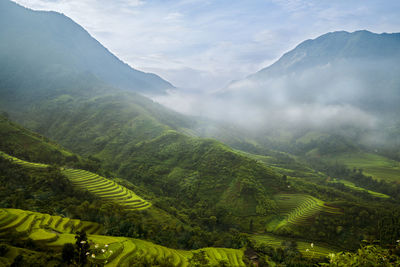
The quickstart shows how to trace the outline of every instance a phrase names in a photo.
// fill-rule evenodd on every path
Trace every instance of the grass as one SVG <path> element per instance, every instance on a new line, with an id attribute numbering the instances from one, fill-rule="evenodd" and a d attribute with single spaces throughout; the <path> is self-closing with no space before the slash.
<path id="1" fill-rule="evenodd" d="M 349 181 L 342 179 L 336 179 L 330 182 L 333 183 L 341 183 L 347 187 L 357 191 L 366 192 L 376 197 L 383 198 L 389 198 L 391 197 L 385 194 L 373 191 L 360 187 L 357 186 L 353 183 Z"/>
<path id="2" fill-rule="evenodd" d="M 337 251 L 336 249 L 324 244 L 313 243 L 313 248 L 311 245 L 312 242 L 306 242 L 288 238 L 284 238 L 273 235 L 267 234 L 262 234 L 260 235 L 253 235 L 249 238 L 257 243 L 264 244 L 270 246 L 274 248 L 282 247 L 282 242 L 287 241 L 295 241 L 297 244 L 297 249 L 306 257 L 326 257 L 330 253 L 336 253 Z"/>
<path id="3" fill-rule="evenodd" d="M 351 169 L 355 168 L 362 169 L 364 174 L 368 176 L 372 176 L 375 180 L 380 180 L 382 179 L 391 182 L 391 181 L 400 182 L 400 162 L 395 161 L 375 154 L 360 152 L 355 153 L 343 153 L 334 155 L 324 156 L 325 160 L 332 162 L 330 163 L 338 162 L 344 164 Z"/>

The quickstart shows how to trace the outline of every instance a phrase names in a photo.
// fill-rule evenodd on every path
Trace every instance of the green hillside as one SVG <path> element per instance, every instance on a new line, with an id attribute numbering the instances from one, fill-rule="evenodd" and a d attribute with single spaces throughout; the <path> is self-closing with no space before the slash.
<path id="1" fill-rule="evenodd" d="M 98 235 L 101 231 L 101 225 L 94 223 L 34 212 L 15 209 L 0 209 L 0 239 L 5 240 L 13 239 L 17 243 L 17 239 L 22 241 L 31 240 L 36 247 L 43 249 L 51 249 L 61 251 L 62 246 L 67 243 L 75 243 L 75 232 L 85 230 L 88 235 L 88 241 L 91 247 L 89 261 L 98 264 L 105 264 L 105 266 L 129 266 L 141 258 L 145 258 L 149 262 L 167 263 L 171 266 L 188 266 L 190 258 L 197 252 L 204 251 L 207 258 L 212 265 L 217 265 L 221 260 L 230 266 L 246 266 L 243 261 L 243 251 L 234 249 L 216 248 L 204 248 L 200 250 L 194 251 L 175 250 L 138 239 Z"/>
<path id="2" fill-rule="evenodd" d="M 400 182 L 400 162 L 392 160 L 382 156 L 370 153 L 361 152 L 357 153 L 344 153 L 328 155 L 323 158 L 330 162 L 336 162 L 336 161 L 345 165 L 351 169 L 362 169 L 365 175 L 371 176 L 375 179 L 380 180 L 385 180 L 389 182 Z"/>
<path id="3" fill-rule="evenodd" d="M 69 160 L 74 160 L 73 154 L 54 142 L 43 136 L 28 130 L 11 121 L 0 114 L 0 150 L 10 154 L 12 154 L 22 159 L 30 160 L 38 162 L 52 163 L 61 162 L 66 162 Z"/>
<path id="4" fill-rule="evenodd" d="M 151 204 L 139 197 L 132 191 L 124 187 L 113 181 L 88 171 L 76 169 L 61 168 L 61 173 L 65 175 L 71 181 L 72 185 L 82 190 L 85 190 L 107 202 L 107 201 L 115 203 L 119 205 L 125 209 L 130 211 L 141 210 L 149 208 Z M 0 150 L 0 156 L 10 160 L 14 163 L 30 168 L 48 168 L 50 165 L 25 161 L 6 154 Z"/>
<path id="5" fill-rule="evenodd" d="M 318 213 L 323 212 L 334 214 L 342 214 L 338 208 L 333 207 L 326 205 L 326 203 L 314 197 L 308 195 L 298 194 L 280 194 L 275 196 L 276 201 L 280 217 L 284 217 L 282 220 L 274 218 L 267 226 L 267 231 L 273 232 L 276 231 L 280 231 L 280 228 L 290 227 L 292 225 L 307 225 L 312 224 L 313 220 Z"/>

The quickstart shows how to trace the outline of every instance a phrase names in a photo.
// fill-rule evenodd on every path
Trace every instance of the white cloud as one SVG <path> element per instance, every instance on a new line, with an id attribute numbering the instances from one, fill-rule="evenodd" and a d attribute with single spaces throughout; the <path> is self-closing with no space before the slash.
<path id="1" fill-rule="evenodd" d="M 114 1 L 102 0 L 15 0 L 20 4 L 34 9 L 53 10 L 64 13 L 80 24 L 112 52 L 135 68 L 147 71 L 153 70 L 174 84 L 192 89 L 196 87 L 200 90 L 214 90 L 224 86 L 232 80 L 240 79 L 270 64 L 285 52 L 295 47 L 300 42 L 332 30 L 347 30 L 368 29 L 374 31 L 400 31 L 400 17 L 397 13 L 400 1 L 394 0 L 386 1 L 384 6 L 379 0 L 331 1 L 309 0 L 268 0 L 234 1 L 229 0 L 215 1 L 187 0 L 168 1 L 150 0 L 118 0 Z"/>

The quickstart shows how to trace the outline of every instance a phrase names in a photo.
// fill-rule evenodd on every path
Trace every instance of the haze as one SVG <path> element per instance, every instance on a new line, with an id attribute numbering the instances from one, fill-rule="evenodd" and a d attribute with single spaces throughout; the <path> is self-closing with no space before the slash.
<path id="1" fill-rule="evenodd" d="M 18 0 L 16 2 L 32 9 L 58 11 L 70 17 L 85 28 L 92 35 L 120 58 L 136 69 L 156 73 L 177 87 L 192 91 L 213 91 L 223 88 L 233 80 L 241 79 L 272 63 L 282 55 L 306 39 L 314 38 L 327 32 L 339 30 L 353 31 L 363 29 L 367 29 L 374 32 L 400 32 L 399 1 L 393 0 L 389 1 L 369 0 L 345 1 L 294 0 L 212 1 L 189 0 L 163 1 L 121 0 L 115 1 L 93 0 Z"/>

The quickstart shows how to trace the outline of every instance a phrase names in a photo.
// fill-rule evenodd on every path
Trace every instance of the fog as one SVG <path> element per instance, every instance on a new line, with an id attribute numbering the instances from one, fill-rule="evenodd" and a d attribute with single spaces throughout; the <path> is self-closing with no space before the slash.
<path id="1" fill-rule="evenodd" d="M 350 126 L 362 129 L 375 129 L 385 115 L 385 108 L 392 110 L 399 99 L 398 94 L 392 94 L 393 90 L 387 80 L 393 80 L 391 74 L 386 72 L 387 62 L 384 69 L 377 61 L 371 69 L 371 62 L 353 63 L 343 61 L 294 72 L 267 76 L 269 72 L 255 75 L 243 80 L 234 82 L 227 87 L 216 92 L 194 93 L 189 90 L 179 89 L 172 91 L 167 95 L 153 98 L 158 102 L 181 113 L 205 117 L 218 121 L 232 123 L 250 130 L 263 130 L 271 128 L 283 128 L 287 129 L 304 128 L 330 129 L 340 127 Z M 379 90 L 376 90 L 376 84 L 380 84 Z M 381 81 L 386 80 L 386 85 Z M 371 72 L 376 74 L 371 76 Z"/>

